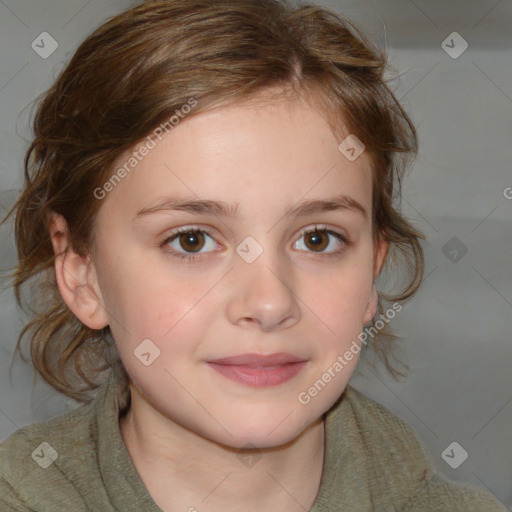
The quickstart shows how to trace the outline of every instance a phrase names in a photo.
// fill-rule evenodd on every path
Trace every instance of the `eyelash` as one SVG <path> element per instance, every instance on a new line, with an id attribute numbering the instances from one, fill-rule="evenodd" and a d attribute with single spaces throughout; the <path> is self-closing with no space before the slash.
<path id="1" fill-rule="evenodd" d="M 304 236 L 310 233 L 318 233 L 331 235 L 338 239 L 343 244 L 342 247 L 334 251 L 326 253 L 310 251 L 313 254 L 322 255 L 325 257 L 333 257 L 338 256 L 348 248 L 352 244 L 342 233 L 319 226 L 314 226 L 313 228 L 302 231 L 299 235 L 298 241 Z M 181 233 L 204 233 L 213 239 L 213 236 L 206 230 L 196 228 L 184 227 L 176 230 L 162 242 L 161 247 L 163 248 L 176 239 Z M 173 250 L 168 252 L 174 257 L 186 262 L 192 263 L 202 256 L 194 254 L 180 253 Z"/>

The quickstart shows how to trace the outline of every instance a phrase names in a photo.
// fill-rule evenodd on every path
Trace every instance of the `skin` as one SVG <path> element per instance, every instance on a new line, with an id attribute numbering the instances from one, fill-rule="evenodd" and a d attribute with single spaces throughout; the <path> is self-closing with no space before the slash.
<path id="1" fill-rule="evenodd" d="M 339 142 L 322 115 L 306 101 L 285 99 L 238 104 L 186 119 L 174 128 L 104 200 L 96 220 L 94 253 L 84 259 L 67 247 L 66 221 L 55 215 L 51 231 L 56 257 L 57 281 L 64 300 L 83 323 L 96 330 L 110 325 L 120 356 L 131 378 L 132 407 L 119 421 L 121 433 L 135 466 L 152 497 L 163 510 L 233 511 L 243 509 L 249 511 L 310 510 L 320 485 L 324 452 L 324 413 L 331 408 L 345 388 L 357 364 L 357 355 L 307 404 L 299 403 L 298 394 L 309 389 L 352 343 L 378 308 L 375 283 L 389 247 L 386 242 L 373 243 L 371 217 L 371 167 L 367 152 L 351 163 L 338 149 Z M 303 370 L 289 382 L 268 388 L 253 388 L 230 380 L 209 368 L 207 360 L 247 353 L 268 354 L 286 351 L 308 360 Z M 172 194 L 195 199 L 212 199 L 240 207 L 236 217 L 168 210 L 137 217 L 138 213 Z M 285 216 L 286 208 L 307 200 L 330 198 L 340 193 L 350 197 L 363 205 L 368 217 L 350 208 L 299 216 Z M 176 228 L 203 228 L 209 235 L 184 248 L 179 237 L 165 244 Z M 248 263 L 237 254 L 236 247 L 250 235 L 264 250 L 254 262 Z M 146 367 L 133 353 L 145 338 L 160 349 L 160 356 Z M 310 242 L 313 235 L 300 234 L 319 225 L 346 236 L 349 246 L 332 235 L 320 235 L 321 249 Z M 240 457 L 250 442 L 262 457 L 253 467 L 245 466 Z M 190 247 L 199 249 L 198 258 L 190 263 L 171 254 L 191 254 Z"/>

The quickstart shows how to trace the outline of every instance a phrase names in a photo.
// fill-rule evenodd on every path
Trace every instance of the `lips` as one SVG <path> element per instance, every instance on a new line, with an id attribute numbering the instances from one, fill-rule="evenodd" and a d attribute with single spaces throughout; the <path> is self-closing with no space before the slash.
<path id="1" fill-rule="evenodd" d="M 209 366 L 219 374 L 231 380 L 250 387 L 259 388 L 281 385 L 295 377 L 306 366 L 308 361 L 288 353 L 277 353 L 268 355 L 246 354 L 212 360 L 207 362 Z"/>
<path id="2" fill-rule="evenodd" d="M 208 361 L 211 363 L 226 365 L 241 366 L 245 366 L 253 368 L 260 368 L 275 367 L 291 363 L 303 362 L 307 360 L 291 354 L 282 352 L 268 355 L 246 354 L 212 360 Z"/>

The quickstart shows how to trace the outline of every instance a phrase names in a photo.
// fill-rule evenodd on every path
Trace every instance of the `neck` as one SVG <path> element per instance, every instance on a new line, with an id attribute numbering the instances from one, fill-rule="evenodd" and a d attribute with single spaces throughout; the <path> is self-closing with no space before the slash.
<path id="1" fill-rule="evenodd" d="M 304 512 L 311 508 L 320 486 L 324 455 L 324 422 L 322 417 L 308 427 L 298 436 L 283 446 L 249 450 L 244 450 L 223 445 L 206 438 L 168 419 L 164 432 L 151 422 L 145 421 L 147 411 L 141 414 L 150 405 L 133 398 L 139 396 L 130 384 L 132 403 L 124 416 L 120 417 L 119 424 L 124 443 L 141 478 L 153 499 L 164 512 L 180 510 L 195 512 L 222 510 L 224 512 L 239 511 L 241 507 L 247 512 L 265 510 L 270 512 L 283 510 Z"/>

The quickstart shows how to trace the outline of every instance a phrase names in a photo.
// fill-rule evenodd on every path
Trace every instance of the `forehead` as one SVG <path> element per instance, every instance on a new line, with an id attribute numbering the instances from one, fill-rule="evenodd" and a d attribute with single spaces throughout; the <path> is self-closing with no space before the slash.
<path id="1" fill-rule="evenodd" d="M 240 205 L 240 212 L 245 213 L 244 199 L 248 199 L 262 208 L 293 203 L 302 199 L 332 196 L 336 193 L 353 196 L 370 211 L 371 195 L 371 160 L 365 151 L 353 162 L 339 148 L 340 141 L 317 106 L 305 100 L 280 98 L 269 101 L 256 100 L 217 109 L 185 118 L 155 144 L 106 198 L 105 208 L 113 207 L 113 203 L 130 203 L 137 212 L 167 195 L 183 194 L 200 198 L 215 198 Z M 144 141 L 117 161 L 114 170 L 121 167 L 148 142 Z M 248 216 L 253 212 L 245 211 Z"/>

